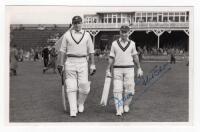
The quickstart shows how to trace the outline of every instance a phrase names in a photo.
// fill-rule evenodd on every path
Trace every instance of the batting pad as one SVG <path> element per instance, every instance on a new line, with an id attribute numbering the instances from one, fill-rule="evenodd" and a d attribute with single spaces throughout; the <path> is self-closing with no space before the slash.
<path id="1" fill-rule="evenodd" d="M 88 94 L 90 91 L 90 87 L 91 81 L 86 82 L 88 83 L 80 83 L 79 86 L 79 90 L 81 93 Z"/>

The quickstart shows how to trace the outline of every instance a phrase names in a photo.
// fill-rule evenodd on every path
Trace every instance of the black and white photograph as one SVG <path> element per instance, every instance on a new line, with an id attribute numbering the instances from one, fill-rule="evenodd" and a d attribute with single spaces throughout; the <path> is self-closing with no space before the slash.
<path id="1" fill-rule="evenodd" d="M 9 51 L 9 65 L 8 69 L 9 87 L 7 90 L 7 119 L 9 124 L 20 123 L 61 123 L 90 123 L 94 122 L 103 123 L 111 123 L 115 122 L 130 123 L 161 123 L 165 122 L 190 124 L 193 118 L 192 109 L 193 104 L 192 95 L 193 89 L 191 86 L 191 72 L 193 68 L 191 60 L 193 56 L 190 52 L 193 51 L 193 17 L 194 8 L 191 6 L 153 6 L 149 7 L 141 6 L 88 6 L 44 5 L 40 6 L 34 5 L 6 5 L 6 20 Z"/>

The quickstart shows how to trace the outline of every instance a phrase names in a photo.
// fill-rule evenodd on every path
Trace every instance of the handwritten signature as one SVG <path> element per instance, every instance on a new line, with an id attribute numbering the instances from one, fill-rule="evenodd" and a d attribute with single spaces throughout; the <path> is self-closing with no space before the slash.
<path id="1" fill-rule="evenodd" d="M 134 95 L 131 93 L 129 93 L 121 99 L 115 98 L 117 97 L 112 97 L 112 99 L 117 100 L 117 104 L 116 102 L 117 106 L 118 107 L 123 106 L 123 102 L 124 102 L 132 96 Z"/>
<path id="2" fill-rule="evenodd" d="M 145 88 L 137 97 L 136 96 L 134 100 L 138 100 L 150 87 L 151 86 L 156 82 L 166 73 L 170 70 L 171 70 L 171 68 L 169 64 L 170 63 L 166 63 L 162 65 L 155 65 L 151 71 L 150 69 L 150 72 L 145 76 L 139 77 L 141 78 L 137 78 L 136 77 L 135 82 L 136 87 L 137 85 L 141 85 L 145 87 Z M 118 107 L 123 106 L 123 102 L 130 98 L 134 94 L 130 93 L 126 96 L 125 96 L 121 99 L 115 98 L 117 97 L 112 97 L 109 102 L 109 104 L 112 104 L 111 100 L 113 99 L 118 101 L 116 102 L 118 103 L 116 103 Z"/>
<path id="3" fill-rule="evenodd" d="M 146 87 L 149 87 L 162 77 L 164 74 L 170 70 L 171 70 L 171 66 L 170 68 L 169 63 L 165 63 L 165 64 L 158 66 L 159 65 L 155 65 L 151 71 L 145 76 L 139 77 L 141 78 L 136 78 L 135 81 L 135 85 L 141 85 L 141 84 Z"/>

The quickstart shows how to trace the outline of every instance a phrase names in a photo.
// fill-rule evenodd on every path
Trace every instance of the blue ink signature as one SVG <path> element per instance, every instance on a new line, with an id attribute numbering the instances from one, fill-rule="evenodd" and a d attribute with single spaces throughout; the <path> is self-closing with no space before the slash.
<path id="1" fill-rule="evenodd" d="M 139 77 L 141 78 L 136 78 L 135 81 L 135 86 L 140 85 L 144 86 L 145 89 L 136 97 L 135 98 L 134 100 L 138 100 L 150 87 L 160 79 L 161 79 L 162 76 L 170 70 L 171 70 L 171 68 L 169 64 L 170 63 L 165 63 L 165 64 L 158 66 L 159 65 L 155 65 L 151 71 L 145 76 Z M 113 97 L 110 99 L 109 104 L 113 104 L 110 102 L 112 99 L 117 100 L 117 106 L 120 107 L 118 106 L 123 106 L 123 102 L 130 98 L 134 94 L 130 93 L 129 94 L 121 99 L 121 100 L 117 98 Z"/>
<path id="2" fill-rule="evenodd" d="M 135 81 L 135 85 L 141 85 L 141 84 L 146 87 L 149 87 L 153 84 L 160 79 L 160 77 L 164 75 L 167 71 L 171 70 L 171 66 L 170 68 L 169 63 L 165 63 L 165 64 L 158 66 L 159 65 L 155 65 L 151 71 L 145 76 L 139 77 L 141 78 L 136 78 Z"/>
<path id="3" fill-rule="evenodd" d="M 124 102 L 132 96 L 134 95 L 131 93 L 127 93 L 129 94 L 125 96 L 121 99 L 115 98 L 117 97 L 112 97 L 112 99 L 117 100 L 117 104 L 116 102 L 117 106 L 118 107 L 123 106 L 123 102 Z"/>

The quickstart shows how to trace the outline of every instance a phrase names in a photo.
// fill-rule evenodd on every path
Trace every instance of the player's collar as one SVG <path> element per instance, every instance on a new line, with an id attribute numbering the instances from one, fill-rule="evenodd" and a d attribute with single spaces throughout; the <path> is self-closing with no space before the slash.
<path id="1" fill-rule="evenodd" d="M 119 40 L 118 38 L 117 42 L 120 48 L 125 52 L 128 47 L 129 47 L 130 43 L 130 41 L 127 41 L 128 43 L 124 48 L 121 44 L 120 38 Z"/>
<path id="2" fill-rule="evenodd" d="M 78 42 L 77 42 L 72 33 L 73 32 L 75 32 L 75 30 L 71 30 L 70 32 L 72 39 L 76 42 L 74 43 L 79 44 L 85 35 L 85 31 L 84 30 L 80 30 L 80 32 L 84 32 L 82 34 L 82 36 Z"/>

